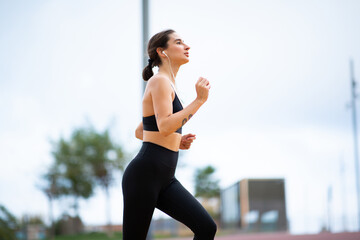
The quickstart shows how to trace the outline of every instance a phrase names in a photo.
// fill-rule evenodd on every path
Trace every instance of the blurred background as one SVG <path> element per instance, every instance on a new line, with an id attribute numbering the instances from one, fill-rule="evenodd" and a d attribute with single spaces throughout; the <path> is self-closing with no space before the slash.
<path id="1" fill-rule="evenodd" d="M 269 228 L 296 234 L 327 232 L 355 232 L 360 230 L 356 167 L 357 144 L 354 139 L 354 110 L 358 110 L 352 101 L 352 91 L 359 92 L 350 80 L 360 80 L 360 2 L 356 0 L 225 0 L 221 1 L 207 0 L 189 1 L 149 0 L 148 36 L 169 28 L 176 30 L 190 47 L 190 62 L 181 67 L 176 80 L 179 96 L 185 106 L 196 98 L 195 83 L 200 76 L 207 78 L 212 85 L 208 101 L 183 128 L 183 134 L 194 133 L 197 137 L 189 151 L 181 151 L 176 176 L 190 192 L 197 195 L 202 203 L 213 206 L 220 227 L 248 228 L 250 223 L 270 222 L 284 217 L 285 229 Z M 142 1 L 118 0 L 76 0 L 50 1 L 0 0 L 0 202 L 3 218 L 8 220 L 10 228 L 22 229 L 27 222 L 41 223 L 42 229 L 65 220 L 81 223 L 81 229 L 98 230 L 110 223 L 121 230 L 123 205 L 121 186 L 122 171 L 140 148 L 142 142 L 135 138 L 134 131 L 142 119 L 141 106 L 143 83 L 141 76 L 143 65 Z M 268 214 L 261 218 L 263 210 L 249 208 L 245 211 L 242 191 L 249 189 L 251 180 L 270 184 L 268 188 L 263 185 L 253 188 L 262 194 L 273 185 L 282 204 L 277 211 L 266 210 Z M 215 193 L 209 196 L 201 194 L 202 179 L 215 188 Z M 152 219 L 164 221 L 169 217 L 156 210 Z M 232 205 L 238 214 L 228 215 Z M 262 204 L 266 206 L 268 196 L 264 194 Z M 73 190 L 75 185 L 83 190 L 79 193 Z M 20 230 L 16 237 L 26 238 Z M 157 228 L 154 220 L 152 229 Z"/>

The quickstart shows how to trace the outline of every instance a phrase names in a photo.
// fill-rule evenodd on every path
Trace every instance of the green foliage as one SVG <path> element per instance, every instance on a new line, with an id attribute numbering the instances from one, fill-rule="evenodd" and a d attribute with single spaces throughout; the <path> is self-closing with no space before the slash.
<path id="1" fill-rule="evenodd" d="M 61 189 L 61 185 L 60 180 L 61 182 L 61 176 L 60 171 L 58 165 L 54 164 L 53 164 L 41 177 L 43 181 L 43 185 L 38 187 L 43 191 L 50 201 L 53 199 L 57 198 L 62 195 L 61 194 L 65 192 L 65 189 Z"/>
<path id="2" fill-rule="evenodd" d="M 0 205 L 0 239 L 9 240 L 15 240 L 16 239 L 15 232 L 18 227 L 18 224 L 16 219 L 4 206 Z"/>
<path id="3" fill-rule="evenodd" d="M 54 148 L 53 155 L 56 161 L 55 169 L 51 170 L 49 176 L 51 177 L 57 175 L 63 177 L 57 183 L 57 192 L 61 195 L 75 195 L 87 198 L 92 195 L 94 186 L 99 185 L 102 187 L 108 187 L 112 185 L 114 181 L 114 172 L 117 170 L 123 171 L 126 163 L 125 159 L 125 155 L 121 147 L 115 144 L 110 137 L 108 129 L 101 133 L 96 132 L 93 127 L 75 129 L 69 141 L 62 139 L 58 142 L 54 144 Z"/>
<path id="4" fill-rule="evenodd" d="M 119 170 L 123 171 L 125 164 L 125 159 L 123 151 L 121 147 L 114 144 L 109 135 L 109 131 L 107 129 L 102 133 L 97 133 L 91 128 L 87 129 L 80 129 L 76 131 L 73 136 L 74 141 L 78 144 L 79 150 L 91 169 L 93 177 L 94 177 L 96 182 L 102 187 L 106 188 L 112 185 L 114 181 L 114 170 Z"/>
<path id="5" fill-rule="evenodd" d="M 41 216 L 39 215 L 30 215 L 29 217 L 28 215 L 27 223 L 29 224 L 44 225 L 44 222 Z"/>
<path id="6" fill-rule="evenodd" d="M 118 232 L 117 232 L 111 237 L 107 236 L 107 234 L 103 233 L 97 233 L 93 232 L 95 233 L 86 233 L 82 234 L 72 235 L 56 236 L 55 239 L 56 240 L 113 240 L 122 239 L 122 234 Z"/>
<path id="7" fill-rule="evenodd" d="M 205 197 L 203 198 L 219 197 L 220 193 L 219 180 L 213 179 L 213 175 L 215 171 L 215 168 L 211 166 L 207 166 L 203 168 L 201 168 L 196 170 L 195 177 L 195 197 Z"/>
<path id="8" fill-rule="evenodd" d="M 55 164 L 52 168 L 57 169 L 54 171 L 59 173 L 59 177 L 57 181 L 57 188 L 59 192 L 59 195 L 68 195 L 73 196 L 77 198 L 81 197 L 86 199 L 90 197 L 93 193 L 93 182 L 91 176 L 91 172 L 89 168 L 86 163 L 86 161 L 79 145 L 73 137 L 68 143 L 64 139 L 60 139 L 55 148 L 53 155 L 55 159 Z"/>
<path id="9" fill-rule="evenodd" d="M 93 195 L 95 186 L 101 186 L 108 194 L 108 188 L 113 184 L 115 179 L 114 174 L 119 171 L 123 171 L 126 163 L 126 157 L 124 152 L 120 146 L 114 143 L 110 136 L 109 131 L 97 132 L 91 125 L 90 127 L 78 128 L 73 131 L 69 140 L 61 138 L 57 141 L 52 142 L 52 154 L 55 160 L 53 164 L 42 177 L 46 185 L 40 189 L 48 196 L 50 202 L 55 198 L 66 196 L 74 197 L 74 204 L 75 214 L 78 215 L 78 202 L 79 198 L 87 199 Z"/>

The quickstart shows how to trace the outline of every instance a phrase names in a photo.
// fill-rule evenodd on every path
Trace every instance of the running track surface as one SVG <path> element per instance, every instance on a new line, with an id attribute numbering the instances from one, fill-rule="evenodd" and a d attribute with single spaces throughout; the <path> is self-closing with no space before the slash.
<path id="1" fill-rule="evenodd" d="M 216 240 L 360 240 L 360 232 L 345 232 L 343 233 L 322 233 L 318 234 L 298 235 L 292 235 L 288 233 L 262 233 L 236 234 L 224 236 L 215 237 Z M 168 239 L 161 239 L 164 240 L 191 240 L 194 238 L 170 238 Z"/>

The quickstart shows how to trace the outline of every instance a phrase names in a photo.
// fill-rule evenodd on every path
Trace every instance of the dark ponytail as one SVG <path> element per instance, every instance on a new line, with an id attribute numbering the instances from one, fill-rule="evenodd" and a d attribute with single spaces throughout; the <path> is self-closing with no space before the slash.
<path id="1" fill-rule="evenodd" d="M 149 63 L 143 70 L 142 75 L 143 79 L 146 81 L 150 79 L 154 74 L 152 69 L 153 65 L 152 67 Z"/>
<path id="2" fill-rule="evenodd" d="M 148 65 L 143 69 L 142 76 L 145 81 L 148 81 L 153 75 L 154 74 L 152 70 L 153 67 L 162 65 L 161 64 L 161 60 L 157 52 L 156 51 L 159 47 L 164 49 L 164 51 L 167 47 L 167 43 L 169 39 L 169 35 L 175 32 L 174 30 L 169 29 L 164 31 L 163 31 L 156 34 L 150 39 L 147 47 L 148 57 L 149 55 Z"/>

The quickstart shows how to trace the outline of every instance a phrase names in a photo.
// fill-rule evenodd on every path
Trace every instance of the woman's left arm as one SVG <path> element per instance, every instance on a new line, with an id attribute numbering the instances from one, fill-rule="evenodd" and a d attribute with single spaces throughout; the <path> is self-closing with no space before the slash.
<path id="1" fill-rule="evenodd" d="M 194 134 L 187 134 L 182 136 L 179 148 L 183 150 L 186 150 L 190 148 L 192 142 L 196 139 L 196 135 Z"/>
<path id="2" fill-rule="evenodd" d="M 143 140 L 143 125 L 142 120 L 141 122 L 138 126 L 135 131 L 135 134 L 136 138 L 141 139 L 139 140 Z"/>

